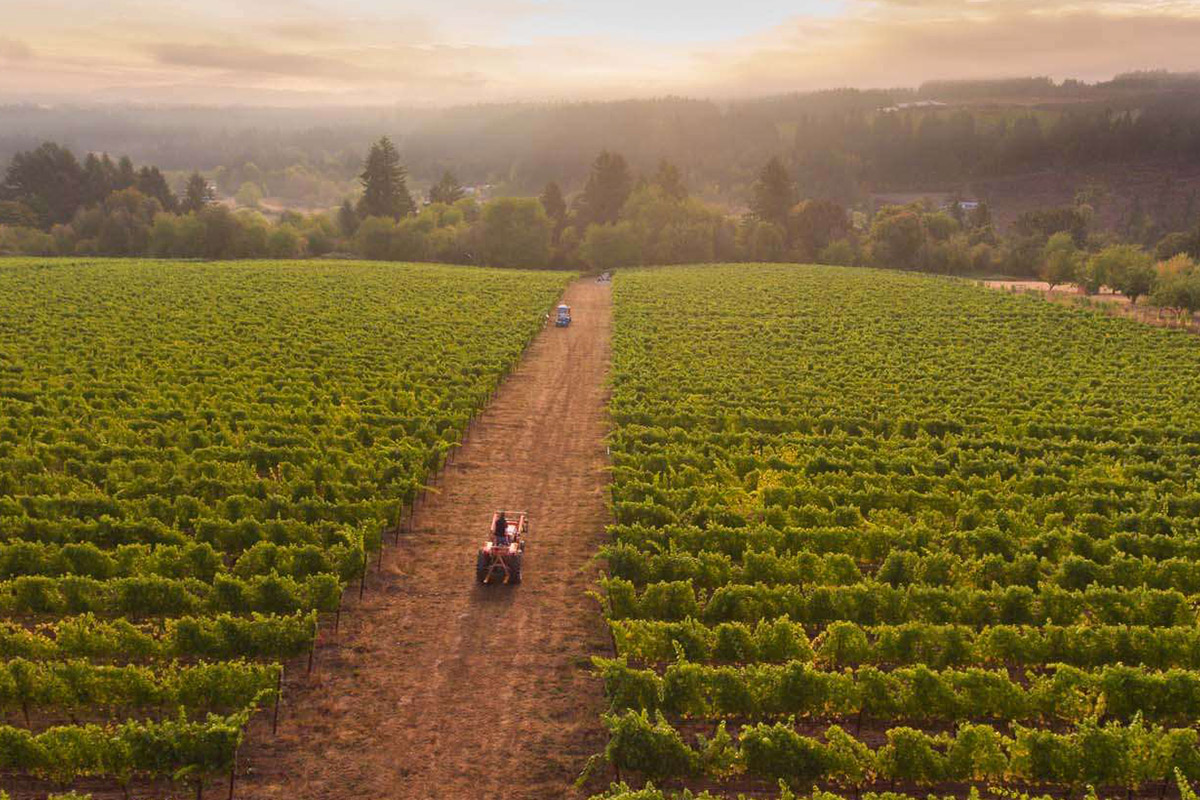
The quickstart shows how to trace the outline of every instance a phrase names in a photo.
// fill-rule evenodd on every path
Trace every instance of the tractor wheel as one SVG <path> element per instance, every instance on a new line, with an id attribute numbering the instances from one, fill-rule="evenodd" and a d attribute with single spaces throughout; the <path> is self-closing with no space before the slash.
<path id="1" fill-rule="evenodd" d="M 521 571 L 522 565 L 522 557 L 518 554 L 510 559 L 508 564 L 509 568 L 509 584 L 517 584 L 521 583 L 522 577 Z"/>
<path id="2" fill-rule="evenodd" d="M 477 583 L 483 584 L 487 577 L 489 569 L 489 559 L 483 552 L 477 553 L 476 574 Z"/>

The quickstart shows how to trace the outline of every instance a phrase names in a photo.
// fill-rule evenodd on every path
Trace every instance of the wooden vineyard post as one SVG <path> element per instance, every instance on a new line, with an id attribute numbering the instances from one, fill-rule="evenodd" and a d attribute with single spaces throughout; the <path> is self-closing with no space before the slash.
<path id="1" fill-rule="evenodd" d="M 235 780 L 236 776 L 237 760 L 238 751 L 235 747 L 230 774 L 228 800 L 234 800 Z"/>
<path id="2" fill-rule="evenodd" d="M 308 674 L 311 674 L 313 669 L 316 643 L 316 638 L 315 635 L 311 644 L 308 659 L 308 666 L 307 670 Z"/>
<path id="3" fill-rule="evenodd" d="M 360 581 L 359 602 L 363 600 L 365 592 L 365 586 L 366 574 L 369 567 L 368 555 L 364 543 L 363 558 L 363 571 L 360 577 Z"/>
<path id="4" fill-rule="evenodd" d="M 334 631 L 335 635 L 338 631 L 340 626 L 340 619 L 342 608 L 342 599 L 343 598 L 339 597 L 339 604 L 336 611 L 335 616 L 335 622 Z"/>
<path id="5" fill-rule="evenodd" d="M 277 733 L 279 713 L 282 690 L 282 684 L 284 668 L 281 663 L 277 677 L 277 687 L 272 720 L 272 734 L 274 737 Z M 311 669 L 311 649 L 310 651 L 310 671 Z"/>

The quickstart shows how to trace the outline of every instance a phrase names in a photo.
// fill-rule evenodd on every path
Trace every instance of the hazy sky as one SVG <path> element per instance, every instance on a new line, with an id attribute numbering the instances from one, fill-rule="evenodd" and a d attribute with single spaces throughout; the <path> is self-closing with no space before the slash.
<path id="1" fill-rule="evenodd" d="M 0 0 L 0 100 L 136 100 L 178 102 L 442 104 L 520 99 L 610 98 L 671 93 L 717 97 L 843 86 L 906 86 L 928 79 L 1031 75 L 1099 79 L 1134 68 L 1200 69 L 1200 0 L 1125 0 L 1114 2 L 1047 0 L 761 0 L 424 0 L 23 0 Z"/>

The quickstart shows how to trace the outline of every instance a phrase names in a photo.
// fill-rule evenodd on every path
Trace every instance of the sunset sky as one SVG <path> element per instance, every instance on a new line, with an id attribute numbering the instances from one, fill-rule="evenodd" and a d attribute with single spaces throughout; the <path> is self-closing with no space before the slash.
<path id="1" fill-rule="evenodd" d="M 195 103 L 346 104 L 445 104 L 517 100 L 604 99 L 674 93 L 718 98 L 842 86 L 885 87 L 914 85 L 928 79 L 1039 75 L 1097 80 L 1131 69 L 1200 70 L 1200 0 L 1127 0 L 1123 2 L 1063 2 L 1056 0 L 745 0 L 718 3 L 681 0 L 445 0 L 419 3 L 403 0 L 209 0 L 199 3 L 171 0 L 3 0 L 0 22 L 0 101 L 134 101 Z"/>

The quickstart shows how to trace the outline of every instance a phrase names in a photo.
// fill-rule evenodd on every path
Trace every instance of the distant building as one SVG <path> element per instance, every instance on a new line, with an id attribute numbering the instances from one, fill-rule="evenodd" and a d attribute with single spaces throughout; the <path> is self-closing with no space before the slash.
<path id="1" fill-rule="evenodd" d="M 889 107 L 885 107 L 878 109 L 883 113 L 890 113 L 904 110 L 947 107 L 946 103 L 934 100 L 922 100 L 910 102 L 900 103 Z"/>
<path id="2" fill-rule="evenodd" d="M 468 186 L 464 187 L 464 196 L 473 198 L 481 201 L 487 199 L 494 187 L 492 184 L 482 184 L 484 185 Z"/>

